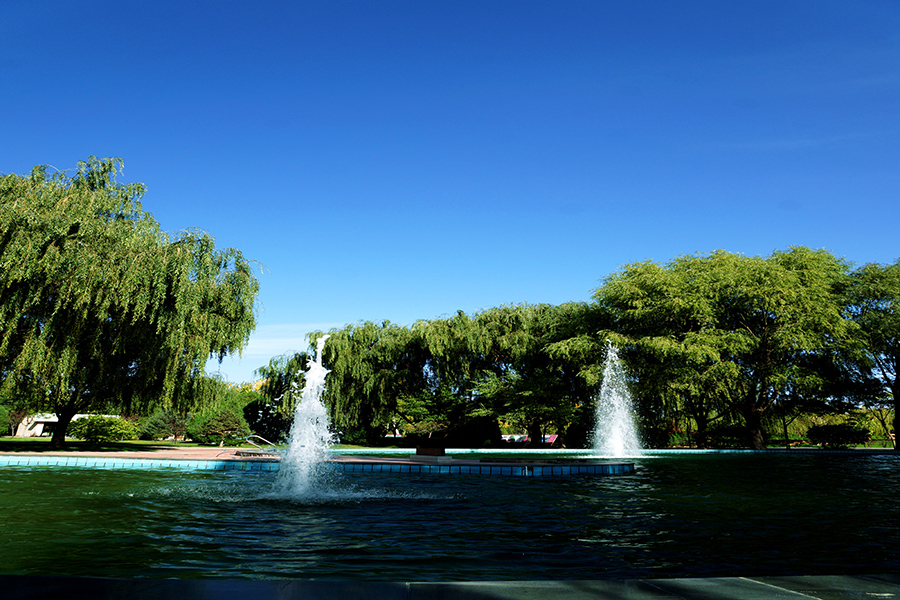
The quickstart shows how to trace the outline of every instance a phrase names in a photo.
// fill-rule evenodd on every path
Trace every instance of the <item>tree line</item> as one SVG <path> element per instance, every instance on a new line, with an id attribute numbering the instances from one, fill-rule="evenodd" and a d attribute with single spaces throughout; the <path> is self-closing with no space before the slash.
<path id="1" fill-rule="evenodd" d="M 343 441 L 373 443 L 394 432 L 428 442 L 473 446 L 498 442 L 502 430 L 527 432 L 533 441 L 554 432 L 567 447 L 589 445 L 607 343 L 616 345 L 629 370 L 643 438 L 648 445 L 665 445 L 686 432 L 695 444 L 706 445 L 718 431 L 731 430 L 743 444 L 757 449 L 799 415 L 875 411 L 890 436 L 896 431 L 900 357 L 900 262 L 856 267 L 826 251 L 797 247 L 759 258 L 721 251 L 677 257 L 664 265 L 650 261 L 629 264 L 606 278 L 587 302 L 509 305 L 402 325 L 361 321 L 332 331 L 322 357 L 329 372 L 325 401 Z M 237 249 L 217 249 L 211 235 L 196 229 L 168 235 L 141 205 L 145 186 L 116 182 L 122 160 L 89 158 L 70 176 L 39 165 L 28 175 L 0 175 L 0 402 L 8 412 L 54 412 L 60 418 L 52 443 L 62 445 L 70 419 L 77 413 L 145 415 L 161 410 L 176 415 L 198 413 L 222 400 L 227 386 L 204 373 L 206 360 L 240 351 L 254 327 L 258 283 L 251 264 Z M 265 401 L 247 409 L 272 438 L 283 428 L 298 397 L 309 354 L 275 357 L 259 371 Z"/>
<path id="2" fill-rule="evenodd" d="M 900 354 L 900 261 L 890 265 L 868 264 L 856 268 L 826 251 L 796 247 L 761 258 L 722 251 L 678 257 L 664 265 L 650 261 L 629 264 L 605 279 L 590 302 L 509 305 L 401 326 L 388 322 L 361 322 L 330 331 L 322 362 L 330 369 L 324 398 L 335 426 L 349 442 L 375 443 L 391 432 L 449 444 L 476 445 L 499 442 L 501 427 L 528 432 L 531 441 L 554 432 L 567 447 L 588 446 L 607 342 L 618 347 L 630 374 L 643 439 L 647 445 L 665 446 L 680 432 L 688 432 L 694 445 L 707 445 L 714 434 L 729 430 L 742 446 L 762 449 L 771 433 L 787 432 L 787 423 L 801 414 L 849 414 L 858 409 L 880 410 L 888 436 L 896 431 Z M 262 393 L 289 412 L 309 356 L 303 353 L 275 359 L 257 372 L 266 379 Z"/>

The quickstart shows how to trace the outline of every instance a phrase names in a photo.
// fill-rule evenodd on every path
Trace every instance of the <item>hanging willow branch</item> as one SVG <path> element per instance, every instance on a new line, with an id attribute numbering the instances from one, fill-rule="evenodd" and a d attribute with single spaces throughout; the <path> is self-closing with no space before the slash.
<path id="1" fill-rule="evenodd" d="M 52 409 L 61 415 L 110 406 L 133 409 L 156 402 L 166 405 L 187 399 L 188 379 L 202 373 L 207 358 L 240 352 L 255 324 L 254 308 L 258 285 L 250 264 L 236 249 L 215 250 L 213 237 L 196 229 L 171 236 L 163 232 L 154 218 L 139 203 L 146 188 L 141 184 L 119 184 L 115 179 L 123 161 L 90 157 L 71 178 L 60 172 L 48 176 L 46 167 L 35 167 L 29 176 L 8 175 L 0 177 L 0 375 L 3 389 L 26 387 L 42 400 L 33 400 L 36 409 Z"/>

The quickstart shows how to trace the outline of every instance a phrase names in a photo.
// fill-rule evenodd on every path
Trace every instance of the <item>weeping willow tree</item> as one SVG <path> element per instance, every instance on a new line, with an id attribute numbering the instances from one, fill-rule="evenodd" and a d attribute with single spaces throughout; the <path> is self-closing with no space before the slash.
<path id="1" fill-rule="evenodd" d="M 240 352 L 255 324 L 254 308 L 258 285 L 250 264 L 237 249 L 216 249 L 212 237 L 196 229 L 171 236 L 163 232 L 151 214 L 142 209 L 143 184 L 115 182 L 122 160 L 88 158 L 71 178 L 60 171 L 49 176 L 47 167 L 35 167 L 29 175 L 0 176 L 0 390 L 26 390 L 31 410 L 52 410 L 60 418 L 52 440 L 55 446 L 63 445 L 66 427 L 76 413 L 115 410 L 134 413 L 153 405 L 185 407 L 196 395 L 207 358 Z"/>
<path id="2" fill-rule="evenodd" d="M 568 304 L 558 307 L 546 305 L 505 306 L 483 311 L 471 317 L 460 311 L 449 318 L 418 321 L 409 328 L 390 323 L 361 322 L 332 332 L 324 350 L 324 364 L 330 369 L 325 397 L 334 423 L 343 429 L 362 433 L 366 441 L 378 440 L 390 426 L 401 425 L 408 434 L 476 444 L 499 441 L 499 420 L 530 430 L 538 441 L 543 430 L 566 431 L 575 420 L 583 420 L 582 412 L 590 404 L 597 377 L 587 375 L 597 369 L 584 365 L 584 356 L 570 343 L 565 349 L 553 347 L 577 335 L 587 335 L 591 328 L 587 304 Z M 272 381 L 281 381 L 284 371 L 282 365 L 275 365 Z"/>
<path id="3" fill-rule="evenodd" d="M 404 399 L 419 396 L 424 390 L 425 357 L 415 335 L 407 328 L 385 321 L 381 323 L 367 322 L 349 325 L 342 329 L 331 331 L 323 352 L 324 365 L 331 370 L 328 376 L 325 397 L 334 424 L 345 431 L 345 440 L 372 442 L 382 437 L 396 417 L 398 406 Z"/>
<path id="4" fill-rule="evenodd" d="M 268 405 L 284 417 L 291 418 L 300 400 L 305 382 L 305 374 L 313 357 L 307 351 L 273 357 L 267 365 L 256 370 L 256 375 L 263 379 L 263 383 L 259 390 Z"/>

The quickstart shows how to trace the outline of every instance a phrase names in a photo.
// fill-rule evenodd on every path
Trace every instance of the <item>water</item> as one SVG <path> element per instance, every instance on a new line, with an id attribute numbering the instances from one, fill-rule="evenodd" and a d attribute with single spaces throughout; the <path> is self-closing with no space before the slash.
<path id="1" fill-rule="evenodd" d="M 597 401 L 595 430 L 593 444 L 595 452 L 601 456 L 620 458 L 638 456 L 641 451 L 641 444 L 635 427 L 632 400 L 628 389 L 627 380 L 623 365 L 614 346 L 608 343 L 601 390 Z"/>
<path id="2" fill-rule="evenodd" d="M 322 400 L 326 377 L 329 371 L 322 366 L 322 357 L 325 343 L 329 336 L 325 335 L 318 339 L 315 360 L 308 366 L 301 398 L 295 410 L 294 418 L 289 436 L 288 448 L 282 459 L 274 490 L 275 495 L 299 498 L 306 498 L 329 494 L 332 488 L 328 485 L 326 463 L 329 450 L 334 441 L 334 436 L 330 429 L 328 415 Z"/>
<path id="3" fill-rule="evenodd" d="M 270 493 L 276 473 L 234 472 L 137 471 L 7 466 L 0 470 L 0 570 L 8 574 L 183 578 L 279 578 L 396 581 L 576 579 L 697 576 L 894 573 L 900 571 L 900 455 L 791 454 L 723 454 L 638 457 L 634 476 L 534 478 L 333 474 L 346 495 L 338 499 L 273 498 Z"/>

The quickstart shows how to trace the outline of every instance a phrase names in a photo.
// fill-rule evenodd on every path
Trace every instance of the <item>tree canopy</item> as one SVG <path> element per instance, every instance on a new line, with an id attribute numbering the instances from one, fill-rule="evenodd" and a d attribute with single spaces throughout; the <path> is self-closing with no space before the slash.
<path id="1" fill-rule="evenodd" d="M 889 437 L 897 411 L 900 326 L 897 319 L 900 302 L 900 265 L 866 265 L 856 269 L 827 251 L 796 247 L 761 258 L 722 251 L 677 257 L 664 265 L 649 261 L 630 264 L 606 278 L 589 303 L 503 305 L 468 315 L 461 311 L 445 318 L 418 321 L 407 327 L 389 323 L 360 322 L 332 331 L 322 359 L 330 370 L 324 395 L 334 423 L 355 442 L 376 441 L 387 431 L 401 431 L 415 438 L 434 436 L 448 442 L 493 443 L 498 424 L 538 441 L 544 433 L 558 433 L 566 445 L 585 446 L 595 425 L 596 396 L 601 386 L 606 343 L 614 343 L 625 360 L 643 439 L 651 445 L 666 445 L 673 435 L 689 434 L 688 444 L 733 444 L 763 449 L 776 425 L 789 444 L 788 423 L 802 415 L 849 414 L 863 407 Z M 303 361 L 298 357 L 273 361 L 262 373 L 273 390 L 298 377 Z"/>
<path id="2" fill-rule="evenodd" d="M 236 249 L 216 249 L 212 236 L 197 229 L 171 235 L 164 233 L 153 216 L 142 208 L 143 184 L 120 184 L 115 179 L 123 164 L 120 159 L 88 158 L 71 177 L 60 171 L 49 175 L 47 166 L 35 167 L 29 175 L 4 175 L 0 180 L 0 387 L 21 391 L 35 410 L 52 410 L 60 417 L 53 443 L 61 444 L 69 420 L 78 412 L 109 410 L 139 410 L 153 403 L 187 403 L 208 357 L 240 352 L 255 324 L 255 305 L 258 283 L 249 262 Z"/>
<path id="3" fill-rule="evenodd" d="M 766 257 L 751 257 L 720 251 L 704 256 L 682 256 L 664 266 L 653 263 L 636 263 L 609 277 L 594 297 L 608 317 L 609 335 L 628 346 L 646 389 L 654 389 L 658 398 L 667 391 L 681 397 L 699 423 L 709 420 L 713 412 L 727 408 L 744 418 L 752 448 L 764 448 L 762 418 L 776 404 L 817 390 L 823 383 L 813 357 L 848 343 L 853 326 L 843 315 L 838 289 L 847 274 L 848 265 L 827 252 L 795 247 Z"/>
<path id="4" fill-rule="evenodd" d="M 854 271 L 849 280 L 846 303 L 849 316 L 859 325 L 864 358 L 861 362 L 861 374 L 869 386 L 879 390 L 875 400 L 892 405 L 894 417 L 893 427 L 895 434 L 900 426 L 900 352 L 900 260 L 890 265 L 867 264 Z"/>

